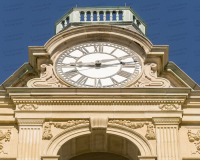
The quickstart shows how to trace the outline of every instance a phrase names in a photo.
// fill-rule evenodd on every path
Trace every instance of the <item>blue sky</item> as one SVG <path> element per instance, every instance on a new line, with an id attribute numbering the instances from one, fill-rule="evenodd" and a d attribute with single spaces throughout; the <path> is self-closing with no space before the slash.
<path id="1" fill-rule="evenodd" d="M 124 6 L 125 4 L 132 7 L 136 12 L 147 24 L 147 36 L 154 45 L 169 45 L 169 61 L 173 61 L 179 67 L 196 82 L 200 85 L 200 5 L 200 0 L 191 0 L 193 1 L 184 0 L 180 1 L 176 0 L 161 1 L 157 0 L 128 0 L 124 1 L 118 0 L 108 0 L 110 1 L 102 0 L 101 1 L 87 0 L 83 1 L 79 0 L 36 0 L 32 1 L 22 0 L 9 0 L 3 1 L 0 2 L 0 14 L 1 18 L 0 25 L 0 43 L 1 47 L 0 72 L 1 73 L 0 80 L 0 84 L 2 83 L 10 76 L 21 66 L 26 62 L 28 62 L 28 46 L 43 46 L 54 34 L 54 23 L 71 8 L 76 6 L 81 7 L 110 6 Z"/>

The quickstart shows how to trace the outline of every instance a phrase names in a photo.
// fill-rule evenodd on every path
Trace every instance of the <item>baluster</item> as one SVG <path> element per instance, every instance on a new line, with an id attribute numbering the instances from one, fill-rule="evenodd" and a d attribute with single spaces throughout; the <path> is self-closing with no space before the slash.
<path id="1" fill-rule="evenodd" d="M 91 20 L 92 22 L 93 20 L 93 11 L 90 12 Z"/>
<path id="2" fill-rule="evenodd" d="M 106 11 L 103 11 L 103 21 L 106 21 Z"/>
<path id="3" fill-rule="evenodd" d="M 97 21 L 100 21 L 100 18 L 99 11 L 97 11 Z"/>
<path id="4" fill-rule="evenodd" d="M 119 21 L 119 11 L 116 11 L 116 21 Z"/>
<path id="5" fill-rule="evenodd" d="M 87 21 L 87 12 L 84 12 L 84 21 Z"/>
<path id="6" fill-rule="evenodd" d="M 113 21 L 113 17 L 112 12 L 114 11 L 110 11 L 110 21 Z"/>

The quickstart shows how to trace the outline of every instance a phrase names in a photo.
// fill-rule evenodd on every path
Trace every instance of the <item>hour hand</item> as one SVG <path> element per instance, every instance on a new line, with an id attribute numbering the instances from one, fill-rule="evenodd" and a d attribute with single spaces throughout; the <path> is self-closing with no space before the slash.
<path id="1" fill-rule="evenodd" d="M 76 63 L 72 62 L 71 61 L 70 66 L 86 66 L 95 65 L 95 63 L 94 62 L 82 63 L 81 61 Z"/>
<path id="2" fill-rule="evenodd" d="M 112 59 L 108 59 L 100 60 L 97 62 L 103 63 L 117 60 L 121 60 L 133 57 L 133 55 L 129 55 L 127 56 L 123 56 L 118 58 Z"/>

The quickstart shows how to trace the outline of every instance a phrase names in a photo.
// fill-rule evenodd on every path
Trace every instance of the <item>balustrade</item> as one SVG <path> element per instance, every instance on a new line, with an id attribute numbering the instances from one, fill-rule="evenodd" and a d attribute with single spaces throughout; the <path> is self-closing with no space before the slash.
<path id="1" fill-rule="evenodd" d="M 74 22 L 102 22 L 118 22 L 123 21 L 130 22 L 132 21 L 135 25 L 137 27 L 145 34 L 145 30 L 146 26 L 139 16 L 129 7 L 125 8 L 121 7 L 106 8 L 102 8 L 104 7 L 100 8 L 88 8 L 86 11 L 86 8 L 73 8 L 73 10 L 71 10 L 71 12 L 65 14 L 62 19 L 57 22 L 56 23 L 56 33 L 57 33 L 67 26 L 69 23 Z"/>

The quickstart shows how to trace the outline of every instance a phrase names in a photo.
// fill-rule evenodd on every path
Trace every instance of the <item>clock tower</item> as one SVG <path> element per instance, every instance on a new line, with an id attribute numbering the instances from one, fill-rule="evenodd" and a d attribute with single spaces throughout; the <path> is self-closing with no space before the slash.
<path id="1" fill-rule="evenodd" d="M 55 23 L 55 35 L 42 46 L 34 46 L 28 47 L 29 53 L 29 63 L 25 64 L 0 86 L 1 101 L 0 116 L 0 160 L 81 160 L 103 159 L 110 160 L 198 160 L 200 155 L 200 87 L 179 68 L 172 62 L 168 62 L 169 46 L 165 45 L 153 45 L 147 36 L 147 25 L 131 7 L 94 7 L 76 8 L 70 10 Z"/>

